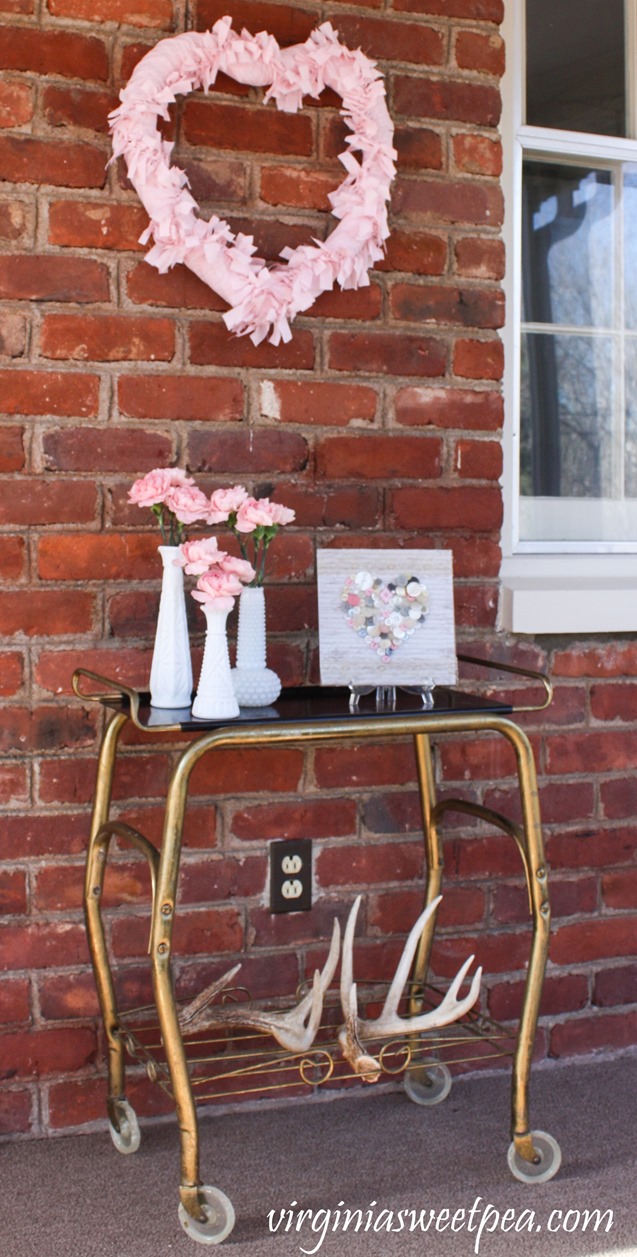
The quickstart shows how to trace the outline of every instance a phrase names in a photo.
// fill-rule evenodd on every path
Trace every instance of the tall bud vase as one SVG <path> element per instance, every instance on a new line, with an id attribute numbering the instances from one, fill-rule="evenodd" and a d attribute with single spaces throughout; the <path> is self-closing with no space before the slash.
<path id="1" fill-rule="evenodd" d="M 185 602 L 183 569 L 173 563 L 178 552 L 177 547 L 161 545 L 159 549 L 163 565 L 162 587 L 150 679 L 151 705 L 160 708 L 186 708 L 190 706 L 192 696 L 193 680 Z"/>
<path id="2" fill-rule="evenodd" d="M 234 718 L 239 715 L 239 705 L 233 688 L 226 632 L 227 609 L 220 609 L 212 603 L 202 603 L 207 626 L 204 653 L 197 692 L 192 709 L 193 718 L 219 720 Z"/>
<path id="3" fill-rule="evenodd" d="M 237 665 L 231 673 L 237 699 L 242 706 L 265 706 L 275 702 L 281 691 L 281 682 L 277 674 L 266 666 L 266 618 L 264 589 L 260 586 L 246 586 L 240 594 L 237 651 Z"/>

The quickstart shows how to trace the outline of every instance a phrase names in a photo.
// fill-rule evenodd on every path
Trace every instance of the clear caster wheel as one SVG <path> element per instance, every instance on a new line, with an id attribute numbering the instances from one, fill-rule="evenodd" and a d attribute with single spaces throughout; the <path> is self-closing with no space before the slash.
<path id="1" fill-rule="evenodd" d="M 452 1079 L 449 1069 L 443 1063 L 433 1062 L 431 1064 L 414 1067 L 405 1072 L 403 1085 L 406 1092 L 411 1101 L 422 1106 L 434 1106 L 444 1101 L 451 1089 Z"/>
<path id="2" fill-rule="evenodd" d="M 235 1223 L 235 1214 L 231 1201 L 222 1191 L 210 1186 L 202 1186 L 197 1191 L 207 1216 L 205 1221 L 194 1220 L 180 1202 L 178 1209 L 179 1220 L 187 1235 L 196 1242 L 207 1245 L 221 1243 L 231 1232 Z"/>
<path id="3" fill-rule="evenodd" d="M 513 1141 L 508 1149 L 508 1164 L 513 1176 L 523 1183 L 540 1183 L 547 1182 L 557 1174 L 561 1164 L 561 1152 L 558 1142 L 550 1135 L 541 1131 L 531 1131 L 531 1137 L 537 1156 L 535 1162 L 529 1162 L 520 1156 Z"/>
<path id="4" fill-rule="evenodd" d="M 137 1151 L 140 1145 L 141 1133 L 135 1112 L 129 1103 L 123 1099 L 115 1102 L 115 1110 L 117 1117 L 119 1129 L 112 1122 L 109 1122 L 109 1131 L 114 1145 L 121 1154 L 128 1155 Z"/>

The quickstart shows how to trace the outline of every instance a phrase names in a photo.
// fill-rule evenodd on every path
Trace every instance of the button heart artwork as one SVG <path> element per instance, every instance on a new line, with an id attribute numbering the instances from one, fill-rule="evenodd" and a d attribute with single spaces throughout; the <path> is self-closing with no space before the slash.
<path id="1" fill-rule="evenodd" d="M 291 338 L 290 321 L 336 283 L 344 289 L 369 285 L 368 269 L 383 256 L 383 245 L 389 233 L 386 204 L 394 171 L 393 125 L 386 106 L 384 85 L 374 63 L 360 51 L 344 47 L 328 21 L 315 29 L 304 43 L 281 49 L 272 35 L 231 31 L 232 18 L 225 16 L 206 32 L 188 32 L 159 42 L 140 60 L 120 97 L 121 105 L 110 115 L 114 157 L 124 155 L 129 177 L 152 221 L 140 241 L 155 240 L 145 259 L 163 273 L 177 263 L 184 263 L 231 306 L 224 319 L 229 329 L 259 344 L 267 335 L 274 346 Z M 339 221 L 327 239 L 280 252 L 286 262 L 270 265 L 257 256 L 252 236 L 232 232 L 227 222 L 214 215 L 207 221 L 200 217 L 184 171 L 169 164 L 173 144 L 162 139 L 156 121 L 169 118 L 168 108 L 178 95 L 209 88 L 221 71 L 243 84 L 267 87 L 264 104 L 272 99 L 281 111 L 296 112 L 306 95 L 316 99 L 327 86 L 339 94 L 343 103 L 341 114 L 351 131 L 340 159 L 347 176 L 329 197 L 332 215 Z"/>
<path id="2" fill-rule="evenodd" d="M 395 653 L 413 634 L 417 629 L 423 627 L 428 612 L 429 596 L 427 588 L 417 577 L 403 574 L 386 583 L 380 577 L 375 577 L 368 571 L 360 571 L 354 576 L 347 576 L 341 595 L 342 608 L 349 626 L 383 662 L 389 663 Z"/>
<path id="3" fill-rule="evenodd" d="M 417 687 L 455 684 L 457 679 L 452 566 L 451 551 L 401 548 L 319 548 L 317 552 L 320 676 L 323 685 L 374 687 L 378 686 Z"/>

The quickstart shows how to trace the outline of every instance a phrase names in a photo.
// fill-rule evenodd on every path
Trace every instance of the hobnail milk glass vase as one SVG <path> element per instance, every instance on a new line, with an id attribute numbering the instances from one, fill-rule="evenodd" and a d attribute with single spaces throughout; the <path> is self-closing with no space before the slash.
<path id="1" fill-rule="evenodd" d="M 253 707 L 269 705 L 277 699 L 281 691 L 281 681 L 277 674 L 266 666 L 266 618 L 264 589 L 260 586 L 245 586 L 240 595 L 236 666 L 232 672 L 234 690 L 240 705 Z"/>
<path id="2" fill-rule="evenodd" d="M 201 719 L 221 720 L 234 718 L 239 715 L 239 706 L 233 687 L 228 650 L 226 630 L 227 610 L 220 609 L 212 603 L 202 603 L 207 626 L 204 652 L 197 692 L 192 708 L 193 717 Z"/>
<path id="3" fill-rule="evenodd" d="M 163 708 L 186 708 L 190 706 L 192 696 L 193 680 L 184 591 L 183 569 L 173 563 L 178 551 L 177 547 L 161 545 L 159 549 L 163 565 L 162 586 L 150 678 L 151 706 Z"/>

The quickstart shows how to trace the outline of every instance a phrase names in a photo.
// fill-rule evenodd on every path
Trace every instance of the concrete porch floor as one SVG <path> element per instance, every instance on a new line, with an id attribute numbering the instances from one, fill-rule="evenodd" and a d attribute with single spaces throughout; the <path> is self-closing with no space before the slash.
<path id="1" fill-rule="evenodd" d="M 235 1230 L 217 1251 L 231 1257 L 291 1257 L 313 1249 L 327 1257 L 466 1257 L 477 1251 L 487 1257 L 590 1257 L 594 1254 L 637 1255 L 637 1054 L 636 1050 L 611 1059 L 553 1065 L 535 1070 L 531 1098 L 533 1126 L 550 1132 L 561 1144 L 563 1159 L 560 1174 L 547 1184 L 531 1186 L 514 1181 L 507 1169 L 509 1074 L 457 1079 L 447 1100 L 434 1108 L 417 1107 L 400 1091 L 279 1106 L 270 1104 L 201 1118 L 203 1180 L 220 1188 L 232 1199 L 237 1215 Z M 142 1123 L 142 1143 L 137 1154 L 122 1157 L 113 1147 L 107 1131 L 35 1141 L 10 1141 L 0 1145 L 0 1252 L 14 1257 L 193 1257 L 207 1250 L 184 1235 L 177 1219 L 179 1157 L 176 1124 L 172 1121 Z M 410 1231 L 408 1214 L 400 1232 L 333 1230 L 334 1212 L 322 1243 L 325 1214 L 314 1232 L 307 1220 L 300 1231 L 268 1230 L 268 1211 L 291 1208 L 361 1210 L 386 1228 L 388 1216 L 380 1211 L 398 1210 L 466 1212 L 466 1222 L 454 1231 L 442 1214 L 442 1230 Z M 613 1210 L 613 1227 L 583 1231 L 574 1211 L 566 1221 L 575 1229 L 551 1231 L 570 1211 Z M 507 1209 L 515 1210 L 511 1230 L 501 1230 L 501 1219 Z M 477 1230 L 487 1204 L 499 1213 L 490 1213 L 481 1236 Z M 479 1196 L 471 1232 L 467 1216 Z"/>

